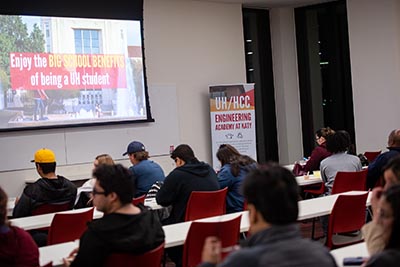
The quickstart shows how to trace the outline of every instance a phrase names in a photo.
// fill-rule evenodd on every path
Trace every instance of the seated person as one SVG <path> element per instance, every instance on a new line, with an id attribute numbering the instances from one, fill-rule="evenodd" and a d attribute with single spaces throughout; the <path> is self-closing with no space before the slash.
<path id="1" fill-rule="evenodd" d="M 166 178 L 163 185 L 157 193 L 156 197 L 157 203 L 163 206 L 167 206 L 172 205 L 171 216 L 164 221 L 163 224 L 171 224 L 185 221 L 184 220 L 186 209 L 186 205 L 192 191 L 214 191 L 219 190 L 219 187 L 217 175 L 214 170 L 209 164 L 199 161 L 195 156 L 193 151 L 190 146 L 183 144 L 175 148 L 170 157 L 175 161 L 176 167 Z"/>
<path id="2" fill-rule="evenodd" d="M 93 176 L 96 180 L 93 190 L 93 204 L 97 210 L 104 212 L 104 216 L 89 223 L 88 228 L 83 234 L 80 239 L 79 248 L 72 252 L 71 257 L 77 253 L 72 262 L 71 259 L 64 259 L 65 266 L 82 266 L 87 267 L 102 266 L 105 261 L 106 257 L 112 253 L 121 253 L 142 254 L 155 248 L 164 242 L 164 233 L 160 222 L 156 214 L 146 209 L 143 205 L 135 206 L 132 203 L 134 192 L 131 182 L 132 176 L 131 172 L 120 164 L 112 165 L 106 165 L 104 164 L 97 167 L 93 172 Z"/>
<path id="3" fill-rule="evenodd" d="M 130 162 L 133 164 L 129 169 L 133 174 L 135 178 L 135 184 L 136 192 L 134 197 L 138 197 L 147 193 L 151 189 L 152 185 L 159 181 L 164 181 L 165 177 L 164 172 L 159 164 L 149 159 L 149 154 L 146 150 L 144 145 L 138 141 L 133 141 L 128 145 L 127 150 L 122 156 L 129 155 Z"/>
<path id="4" fill-rule="evenodd" d="M 349 134 L 345 131 L 338 131 L 333 134 L 327 137 L 326 146 L 328 151 L 332 153 L 332 155 L 323 160 L 320 165 L 321 177 L 325 185 L 326 189 L 326 193 L 328 196 L 331 192 L 332 188 L 335 178 L 337 171 L 343 171 L 350 172 L 361 171 L 362 168 L 360 159 L 354 155 L 348 154 L 348 150 L 351 144 Z"/>
<path id="5" fill-rule="evenodd" d="M 85 182 L 82 186 L 78 188 L 74 207 L 75 209 L 79 208 L 90 207 L 92 206 L 92 197 L 91 193 L 93 189 L 95 183 L 95 179 L 93 178 Z M 111 156 L 107 154 L 101 154 L 97 156 L 96 157 L 93 164 L 95 168 L 101 164 L 114 165 L 114 162 Z"/>
<path id="6" fill-rule="evenodd" d="M 400 129 L 395 129 L 389 134 L 388 139 L 388 148 L 387 146 L 388 151 L 384 152 L 379 155 L 368 165 L 367 182 L 367 188 L 374 188 L 378 181 L 381 177 L 383 173 L 383 168 L 386 164 L 390 158 L 394 157 L 400 154 Z"/>
<path id="7" fill-rule="evenodd" d="M 383 251 L 372 256 L 365 265 L 367 267 L 376 267 L 380 266 L 391 267 L 395 267 L 399 266 L 400 258 L 400 185 L 394 185 L 382 193 L 382 195 L 379 200 L 376 216 L 378 216 L 377 223 L 381 225 L 384 230 L 383 234 L 381 237 L 385 242 L 385 247 Z"/>
<path id="8" fill-rule="evenodd" d="M 0 186 L 0 265 L 5 267 L 10 266 L 39 267 L 39 252 L 38 248 L 36 244 L 29 233 L 22 229 L 18 227 L 12 226 L 7 222 L 7 203 L 8 199 L 6 194 Z"/>
<path id="9" fill-rule="evenodd" d="M 310 267 L 331 267 L 336 266 L 335 260 L 323 244 L 302 237 L 297 221 L 298 215 L 298 198 L 299 188 L 293 174 L 287 169 L 276 164 L 268 164 L 251 171 L 243 183 L 243 191 L 248 204 L 250 228 L 250 237 L 243 243 L 241 248 L 227 256 L 224 261 L 220 262 L 222 246 L 217 237 L 208 237 L 205 242 L 202 255 L 203 263 L 199 267 L 227 266 L 231 267 L 254 266 L 272 266 L 276 267 L 283 266 Z"/>
<path id="10" fill-rule="evenodd" d="M 30 184 L 25 187 L 21 196 L 17 201 L 13 211 L 13 217 L 16 218 L 30 216 L 32 215 L 32 211 L 41 204 L 54 203 L 71 202 L 71 209 L 74 203 L 77 191 L 76 186 L 70 181 L 64 177 L 56 174 L 56 159 L 54 153 L 50 149 L 44 148 L 36 151 L 33 162 L 35 163 L 36 169 L 41 178 L 32 184 Z"/>
<path id="11" fill-rule="evenodd" d="M 327 137 L 335 133 L 331 128 L 327 127 L 326 128 L 322 128 L 316 131 L 315 136 L 315 138 L 317 145 L 312 152 L 306 163 L 307 164 L 301 165 L 298 163 L 295 164 L 294 174 L 297 176 L 299 175 L 303 175 L 303 173 L 311 172 L 312 171 L 319 170 L 321 161 L 330 156 L 332 154 L 326 148 L 326 141 Z"/>
<path id="12" fill-rule="evenodd" d="M 375 187 L 372 192 L 371 205 L 373 215 L 378 214 L 378 205 L 379 199 L 383 192 L 387 190 L 392 186 L 400 183 L 400 154 L 390 159 L 386 166 L 383 169 L 384 187 Z M 373 220 L 364 225 L 362 229 L 363 236 L 365 240 L 368 250 L 369 254 L 372 255 L 382 251 L 386 245 L 385 240 L 381 238 L 385 230 L 383 226 L 378 223 L 379 216 L 373 216 Z"/>
<path id="13" fill-rule="evenodd" d="M 221 189 L 227 187 L 228 189 L 226 200 L 226 212 L 231 213 L 235 212 L 242 211 L 244 206 L 244 198 L 241 191 L 241 187 L 243 180 L 250 170 L 256 168 L 257 165 L 255 160 L 245 155 L 241 155 L 236 149 L 236 148 L 228 144 L 224 144 L 219 147 L 216 155 L 222 166 L 220 170 L 217 175 L 219 184 Z"/>

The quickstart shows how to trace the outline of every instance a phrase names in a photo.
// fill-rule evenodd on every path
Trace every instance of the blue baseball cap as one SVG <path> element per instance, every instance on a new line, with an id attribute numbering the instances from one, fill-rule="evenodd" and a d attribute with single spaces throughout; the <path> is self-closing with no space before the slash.
<path id="1" fill-rule="evenodd" d="M 145 151 L 145 147 L 141 142 L 137 141 L 133 141 L 128 145 L 127 150 L 123 155 L 124 156 L 128 154 L 130 154 L 138 152 Z"/>

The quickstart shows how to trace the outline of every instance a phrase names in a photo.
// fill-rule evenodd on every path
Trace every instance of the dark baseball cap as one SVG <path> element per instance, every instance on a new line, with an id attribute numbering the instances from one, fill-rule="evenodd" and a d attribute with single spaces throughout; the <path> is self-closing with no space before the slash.
<path id="1" fill-rule="evenodd" d="M 137 141 L 133 141 L 128 145 L 127 150 L 123 155 L 124 156 L 128 154 L 130 154 L 138 152 L 145 151 L 145 147 L 141 142 Z"/>

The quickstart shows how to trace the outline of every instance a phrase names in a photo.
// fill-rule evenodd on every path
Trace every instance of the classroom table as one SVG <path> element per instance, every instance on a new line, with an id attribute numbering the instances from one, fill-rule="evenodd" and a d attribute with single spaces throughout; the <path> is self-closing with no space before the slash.
<path id="1" fill-rule="evenodd" d="M 9 217 L 13 216 L 12 215 L 15 204 L 15 202 L 16 198 L 14 197 L 10 197 L 12 198 L 8 198 L 7 207 L 7 216 Z"/>
<path id="2" fill-rule="evenodd" d="M 17 226 L 26 230 L 38 229 L 39 228 L 49 227 L 53 218 L 55 213 L 47 213 L 49 214 L 38 215 L 19 218 L 11 219 L 9 220 L 13 226 Z M 158 204 L 155 200 L 149 199 L 151 200 L 145 200 L 145 206 L 146 206 L 153 210 L 164 208 Z M 87 210 L 91 208 L 91 207 L 88 208 L 76 209 L 60 212 L 58 213 L 71 213 L 82 212 Z M 101 218 L 104 214 L 96 209 L 94 211 L 94 219 Z"/>
<path id="3" fill-rule="evenodd" d="M 330 214 L 335 201 L 338 195 L 329 196 L 306 200 L 299 201 L 299 212 L 298 221 L 302 220 Z M 183 245 L 188 231 L 192 222 L 192 221 L 163 226 L 165 234 L 165 246 L 166 248 Z M 40 262 L 44 264 L 51 260 L 52 260 L 56 267 L 62 260 L 59 255 L 64 255 L 65 258 L 77 245 L 73 242 L 67 242 L 54 247 L 56 245 L 39 248 L 41 249 Z M 248 215 L 248 211 L 243 211 L 234 213 L 197 220 L 198 221 L 222 221 L 234 218 L 239 215 L 242 215 L 241 219 L 240 232 L 248 232 L 250 225 Z M 365 191 L 352 191 L 341 194 L 359 194 Z M 366 205 L 370 204 L 371 193 L 370 192 Z"/>
<path id="4" fill-rule="evenodd" d="M 336 263 L 337 263 L 338 267 L 342 267 L 343 265 L 343 259 L 346 257 L 368 257 L 369 255 L 365 241 L 361 243 L 359 243 L 352 245 L 332 250 L 330 252 L 335 259 Z"/>

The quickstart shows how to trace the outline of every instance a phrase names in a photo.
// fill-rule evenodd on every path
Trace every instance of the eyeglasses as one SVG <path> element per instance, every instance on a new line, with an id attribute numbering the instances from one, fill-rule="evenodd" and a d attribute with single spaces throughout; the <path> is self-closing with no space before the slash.
<path id="1" fill-rule="evenodd" d="M 94 188 L 93 187 L 92 194 L 95 195 L 106 195 L 108 194 L 104 191 L 102 192 L 98 191 Z"/>

